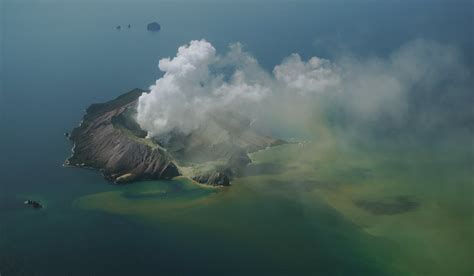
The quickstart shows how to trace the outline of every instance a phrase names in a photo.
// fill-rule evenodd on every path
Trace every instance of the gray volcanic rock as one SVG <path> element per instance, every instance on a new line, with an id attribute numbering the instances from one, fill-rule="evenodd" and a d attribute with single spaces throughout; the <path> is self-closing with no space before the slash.
<path id="1" fill-rule="evenodd" d="M 134 135 L 133 131 L 113 124 L 116 119 L 130 108 L 134 108 L 138 98 L 144 91 L 135 89 L 107 103 L 91 105 L 87 110 L 81 125 L 72 131 L 70 138 L 74 143 L 73 155 L 66 161 L 67 165 L 96 168 L 102 170 L 106 178 L 120 183 L 143 179 L 168 179 L 180 175 L 176 166 L 164 150 L 143 138 Z"/>
<path id="2" fill-rule="evenodd" d="M 29 200 L 24 201 L 24 204 L 27 205 L 28 205 L 34 208 L 35 209 L 40 209 L 44 207 L 37 201 Z"/>
<path id="3" fill-rule="evenodd" d="M 229 186 L 230 184 L 230 180 L 228 176 L 224 173 L 220 172 L 216 172 L 208 174 L 193 177 L 191 178 L 195 181 L 202 184 L 206 184 L 216 186 Z"/>
<path id="4" fill-rule="evenodd" d="M 224 113 L 214 118 L 210 118 L 206 125 L 187 135 L 173 132 L 163 137 L 147 138 L 147 132 L 141 129 L 135 120 L 137 102 L 138 97 L 146 91 L 135 89 L 111 101 L 100 104 L 93 104 L 87 109 L 81 124 L 70 133 L 69 138 L 74 144 L 73 155 L 64 162 L 67 165 L 100 169 L 106 178 L 116 183 L 125 183 L 147 179 L 169 179 L 182 175 L 189 177 L 200 183 L 218 186 L 228 186 L 232 177 L 241 175 L 245 168 L 251 161 L 247 154 L 271 146 L 279 145 L 286 142 L 271 137 L 258 134 L 250 125 L 250 121 L 239 118 L 236 114 Z"/>

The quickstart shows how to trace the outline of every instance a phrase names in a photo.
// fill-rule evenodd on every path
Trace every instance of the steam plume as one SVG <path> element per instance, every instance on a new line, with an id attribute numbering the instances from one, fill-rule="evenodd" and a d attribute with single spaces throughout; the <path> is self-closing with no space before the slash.
<path id="1" fill-rule="evenodd" d="M 256 59 L 243 51 L 240 44 L 232 44 L 225 55 L 218 55 L 215 48 L 205 40 L 193 40 L 189 44 L 181 46 L 174 58 L 165 58 L 160 60 L 159 67 L 165 74 L 150 87 L 150 92 L 142 95 L 139 99 L 137 110 L 137 121 L 150 137 L 162 135 L 175 131 L 187 134 L 201 127 L 210 117 L 227 110 L 246 117 L 265 127 L 268 118 L 287 122 L 291 120 L 309 122 L 317 107 L 323 106 L 324 114 L 339 112 L 338 116 L 354 124 L 363 124 L 367 122 L 379 122 L 382 118 L 385 124 L 400 126 L 417 120 L 423 124 L 450 120 L 452 111 L 444 117 L 437 114 L 436 105 L 428 104 L 431 109 L 419 108 L 432 100 L 429 96 L 444 97 L 442 93 L 455 93 L 459 96 L 444 103 L 448 105 L 456 105 L 472 96 L 467 91 L 471 85 L 470 74 L 460 61 L 460 57 L 454 48 L 423 40 L 415 40 L 403 46 L 386 58 L 369 58 L 362 60 L 351 57 L 342 57 L 333 62 L 315 56 L 304 62 L 298 54 L 292 54 L 275 67 L 271 73 L 261 68 Z M 461 105 L 461 114 L 453 114 L 459 117 L 471 116 L 470 109 Z M 420 96 L 424 93 L 425 102 L 420 105 Z"/>

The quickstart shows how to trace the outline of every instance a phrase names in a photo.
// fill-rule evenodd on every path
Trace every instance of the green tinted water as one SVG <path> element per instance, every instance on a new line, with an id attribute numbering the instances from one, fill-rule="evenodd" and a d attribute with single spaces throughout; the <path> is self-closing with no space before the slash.
<path id="1" fill-rule="evenodd" d="M 0 0 L 2 47 L 0 101 L 0 275 L 193 275 L 228 274 L 385 275 L 471 275 L 473 270 L 472 144 L 458 146 L 468 152 L 437 149 L 356 150 L 344 145 L 326 144 L 333 138 L 316 139 L 313 144 L 284 146 L 255 154 L 247 177 L 236 180 L 229 189 L 210 189 L 184 181 L 141 183 L 124 186 L 108 185 L 97 172 L 60 167 L 72 148 L 62 135 L 77 125 L 84 109 L 92 103 L 109 100 L 135 87 L 146 88 L 159 77 L 158 59 L 174 56 L 177 48 L 193 39 L 207 38 L 222 54 L 230 42 L 241 42 L 269 72 L 290 53 L 297 52 L 305 59 L 315 55 L 333 60 L 338 57 L 338 50 L 346 50 L 358 57 L 375 54 L 384 57 L 412 39 L 423 38 L 458 46 L 472 69 L 472 40 L 464 31 L 472 21 L 472 2 L 453 4 L 449 1 L 365 1 L 304 1 L 270 4 L 265 1 L 175 1 L 30 1 Z M 408 212 L 389 215 L 375 215 L 354 204 L 362 200 L 373 202 L 403 195 L 417 202 L 417 208 Z M 283 110 L 274 122 L 282 136 L 312 137 L 307 122 L 295 122 L 285 116 L 298 110 Z M 145 31 L 146 23 L 157 20 L 163 27 L 159 34 L 151 34 Z M 25 199 L 39 200 L 46 207 L 39 211 L 22 206 Z M 117 24 L 133 24 L 130 30 L 115 31 Z"/>
<path id="2" fill-rule="evenodd" d="M 462 275 L 472 271 L 473 245 L 473 190 L 469 172 L 469 154 L 445 153 L 400 151 L 392 152 L 364 152 L 314 143 L 301 143 L 280 146 L 253 154 L 253 166 L 248 176 L 237 179 L 230 188 L 210 188 L 196 185 L 185 179 L 168 182 L 150 182 L 131 185 L 119 190 L 89 195 L 76 200 L 75 206 L 88 210 L 117 214 L 132 219 L 145 226 L 158 229 L 165 227 L 174 233 L 194 251 L 203 251 L 220 260 L 217 270 L 238 271 L 292 272 L 373 275 L 387 274 L 440 275 Z M 417 204 L 414 208 L 387 214 L 374 213 L 355 204 L 360 200 L 378 201 L 399 196 L 408 197 Z M 234 267 L 228 265 L 235 262 L 240 264 Z"/>

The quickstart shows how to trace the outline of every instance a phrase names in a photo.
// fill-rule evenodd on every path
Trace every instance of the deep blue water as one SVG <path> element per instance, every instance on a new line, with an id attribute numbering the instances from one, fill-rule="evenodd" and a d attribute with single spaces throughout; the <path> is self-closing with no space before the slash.
<path id="1" fill-rule="evenodd" d="M 170 3 L 154 4 L 142 2 L 136 4 L 82 3 L 77 2 L 40 4 L 35 1 L 2 1 L 2 55 L 1 118 L 2 174 L 5 179 L 18 181 L 19 185 L 2 185 L 4 189 L 19 191 L 35 189 L 39 186 L 33 183 L 39 174 L 52 179 L 46 182 L 55 183 L 64 179 L 64 171 L 57 168 L 69 151 L 61 133 L 71 129 L 78 123 L 85 108 L 92 103 L 108 100 L 135 87 L 148 88 L 160 75 L 157 65 L 159 58 L 174 56 L 177 48 L 193 39 L 207 38 L 222 53 L 231 42 L 240 42 L 269 70 L 292 52 L 296 52 L 307 58 L 314 55 L 329 58 L 347 50 L 358 56 L 376 55 L 385 56 L 407 42 L 420 37 L 455 46 L 460 49 L 467 64 L 472 68 L 473 36 L 469 32 L 473 22 L 472 3 L 422 1 L 406 4 L 390 1 L 386 3 L 360 2 L 255 4 L 251 3 Z M 158 20 L 163 27 L 161 33 L 151 34 L 144 30 L 146 23 Z M 131 30 L 116 31 L 114 26 L 132 24 Z M 30 173 L 23 173 L 27 167 Z"/>
<path id="2" fill-rule="evenodd" d="M 92 103 L 109 100 L 135 87 L 148 88 L 160 75 L 157 65 L 160 58 L 174 56 L 177 47 L 194 39 L 205 38 L 223 53 L 229 43 L 240 42 L 269 70 L 292 52 L 299 52 L 304 59 L 315 55 L 332 59 L 342 52 L 350 52 L 357 56 L 385 56 L 406 42 L 419 37 L 453 45 L 459 48 L 467 65 L 473 69 L 473 1 L 409 1 L 335 1 L 296 2 L 230 3 L 208 2 L 204 3 L 92 2 L 69 1 L 65 3 L 34 1 L 3 1 L 0 5 L 1 28 L 0 145 L 0 199 L 4 201 L 0 214 L 0 265 L 1 275 L 35 275 L 62 275 L 68 267 L 78 275 L 103 275 L 111 270 L 124 275 L 136 272 L 136 267 L 141 267 L 140 272 L 154 275 L 157 270 L 190 272 L 181 265 L 203 269 L 205 258 L 178 257 L 189 253 L 179 251 L 188 248 L 164 227 L 161 237 L 149 234 L 154 231 L 123 218 L 96 213 L 85 213 L 72 207 L 71 202 L 81 195 L 114 189 L 94 171 L 67 169 L 60 166 L 70 152 L 70 144 L 62 135 L 78 124 L 86 107 Z M 36 196 L 46 204 L 45 212 L 32 212 L 17 204 L 29 195 Z M 146 32 L 146 23 L 157 20 L 163 29 L 155 34 Z M 131 24 L 131 29 L 115 30 L 115 26 Z M 211 250 L 202 254 L 210 258 L 217 253 Z M 353 269 L 348 262 L 343 274 Z"/>

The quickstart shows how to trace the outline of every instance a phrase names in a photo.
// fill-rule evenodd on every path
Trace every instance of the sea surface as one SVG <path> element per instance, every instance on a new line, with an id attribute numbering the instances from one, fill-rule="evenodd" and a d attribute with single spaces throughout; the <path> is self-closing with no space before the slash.
<path id="1" fill-rule="evenodd" d="M 305 59 L 314 55 L 331 59 L 346 51 L 361 58 L 372 56 L 385 57 L 408 41 L 420 38 L 455 45 L 463 55 L 468 68 L 473 69 L 472 1 L 364 1 L 263 1 L 153 2 L 69 1 L 19 1 L 3 0 L 0 4 L 1 49 L 0 92 L 0 275 L 368 275 L 472 275 L 474 271 L 474 226 L 473 143 L 447 142 L 438 147 L 423 140 L 408 143 L 384 143 L 384 139 L 361 146 L 344 139 L 335 139 L 330 125 L 325 125 L 316 137 L 294 137 L 294 142 L 252 154 L 253 165 L 228 188 L 213 188 L 197 185 L 184 178 L 168 181 L 150 181 L 121 186 L 111 185 L 97 171 L 63 167 L 62 163 L 70 154 L 72 144 L 63 136 L 79 123 L 85 110 L 90 104 L 109 100 L 136 87 L 146 88 L 161 76 L 157 66 L 159 59 L 174 56 L 178 47 L 194 39 L 207 39 L 223 54 L 230 43 L 239 42 L 269 71 L 285 57 L 297 51 Z M 27 209 L 22 202 L 27 199 L 39 200 L 45 207 L 40 210 Z M 145 24 L 157 20 L 163 29 L 158 33 L 147 33 Z"/>

